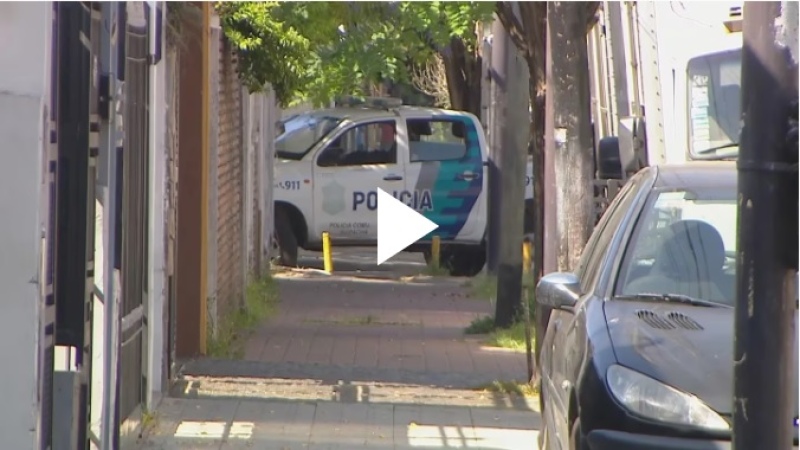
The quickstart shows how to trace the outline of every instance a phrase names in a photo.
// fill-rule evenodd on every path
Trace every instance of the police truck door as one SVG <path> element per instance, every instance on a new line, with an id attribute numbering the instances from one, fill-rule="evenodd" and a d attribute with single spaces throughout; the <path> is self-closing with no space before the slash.
<path id="1" fill-rule="evenodd" d="M 359 123 L 345 129 L 318 153 L 314 166 L 315 176 L 314 196 L 315 226 L 314 232 L 318 236 L 327 230 L 335 243 L 374 245 L 377 239 L 377 187 L 381 188 L 391 194 L 404 188 L 404 158 L 399 158 L 396 119 L 390 118 Z"/>
<path id="2" fill-rule="evenodd" d="M 482 142 L 477 120 L 468 115 L 434 115 L 426 118 L 408 118 L 406 122 L 408 137 L 408 162 L 406 188 L 413 196 L 408 204 L 440 227 L 434 231 L 442 240 L 475 243 L 482 241 L 486 222 L 486 200 L 481 148 Z"/>

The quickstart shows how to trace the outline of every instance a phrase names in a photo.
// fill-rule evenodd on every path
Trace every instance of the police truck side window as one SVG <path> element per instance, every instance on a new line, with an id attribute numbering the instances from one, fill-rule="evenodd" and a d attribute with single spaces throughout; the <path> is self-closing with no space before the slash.
<path id="1" fill-rule="evenodd" d="M 408 119 L 407 123 L 409 139 L 410 162 L 421 162 L 455 160 L 461 159 L 466 155 L 467 149 L 466 128 L 463 122 L 450 120 L 424 119 Z"/>
<path id="2" fill-rule="evenodd" d="M 343 133 L 328 145 L 318 158 L 318 165 L 323 167 L 392 164 L 396 164 L 396 127 L 394 121 L 377 121 L 352 127 Z"/>

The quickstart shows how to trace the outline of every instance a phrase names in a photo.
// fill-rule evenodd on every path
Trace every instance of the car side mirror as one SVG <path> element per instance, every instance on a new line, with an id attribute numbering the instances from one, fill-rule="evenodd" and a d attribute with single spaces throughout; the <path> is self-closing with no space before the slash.
<path id="1" fill-rule="evenodd" d="M 571 310 L 575 305 L 580 297 L 580 280 L 574 273 L 564 272 L 556 272 L 545 275 L 541 278 L 536 288 L 535 297 L 537 303 L 555 309 L 560 309 Z"/>

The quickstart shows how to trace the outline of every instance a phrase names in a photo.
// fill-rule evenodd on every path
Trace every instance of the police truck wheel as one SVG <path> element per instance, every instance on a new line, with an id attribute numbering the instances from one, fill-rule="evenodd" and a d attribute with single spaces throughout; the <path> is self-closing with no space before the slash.
<path id="1" fill-rule="evenodd" d="M 275 211 L 275 219 L 274 230 L 277 246 L 278 261 L 280 265 L 291 267 L 296 267 L 298 258 L 298 246 L 297 239 L 292 228 L 289 216 L 283 208 L 277 208 Z"/>
<path id="2" fill-rule="evenodd" d="M 432 254 L 430 250 L 423 250 L 423 254 L 424 258 L 426 264 L 430 264 L 432 260 Z"/>
<path id="3" fill-rule="evenodd" d="M 462 276 L 471 277 L 477 275 L 484 267 L 486 258 L 484 250 L 482 246 L 454 246 L 447 249 L 442 249 L 442 264 L 449 272 L 451 276 Z"/>

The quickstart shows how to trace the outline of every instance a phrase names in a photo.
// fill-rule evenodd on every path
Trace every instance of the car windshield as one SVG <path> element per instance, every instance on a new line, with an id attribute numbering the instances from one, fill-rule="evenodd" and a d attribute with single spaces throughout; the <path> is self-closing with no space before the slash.
<path id="1" fill-rule="evenodd" d="M 650 294 L 684 296 L 733 306 L 735 299 L 735 266 L 737 219 L 736 189 L 705 189 L 655 192 L 650 198 L 628 245 L 616 286 L 616 295 L 632 296 Z"/>
<path id="2" fill-rule="evenodd" d="M 282 124 L 284 131 L 275 141 L 277 156 L 282 158 L 297 159 L 301 158 L 312 146 L 318 142 L 341 122 L 342 118 L 338 117 L 314 115 L 308 114 L 303 114 L 292 117 Z"/>

